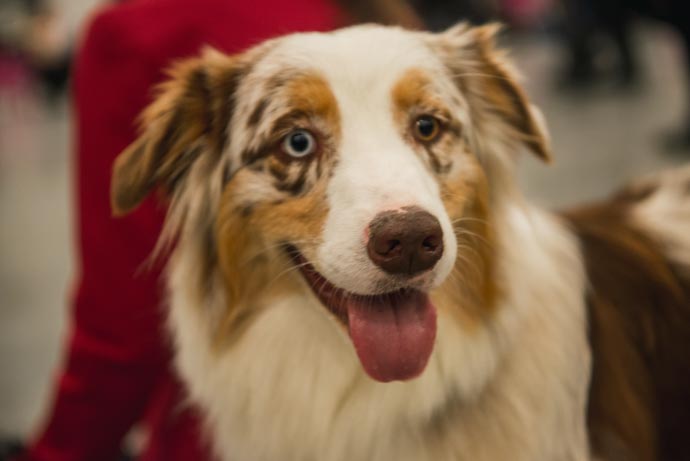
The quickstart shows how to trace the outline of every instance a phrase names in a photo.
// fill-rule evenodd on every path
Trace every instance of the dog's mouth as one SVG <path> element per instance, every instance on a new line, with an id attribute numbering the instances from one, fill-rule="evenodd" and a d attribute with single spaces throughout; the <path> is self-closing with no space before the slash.
<path id="1" fill-rule="evenodd" d="M 299 268 L 305 280 L 321 303 L 346 326 L 362 366 L 370 377 L 381 382 L 388 382 L 396 380 L 408 380 L 419 376 L 425 368 L 433 349 L 436 335 L 436 310 L 427 293 L 411 288 L 403 288 L 389 293 L 374 295 L 361 295 L 350 293 L 334 285 L 318 272 L 310 262 L 294 247 L 289 247 L 288 252 L 295 266 Z"/>

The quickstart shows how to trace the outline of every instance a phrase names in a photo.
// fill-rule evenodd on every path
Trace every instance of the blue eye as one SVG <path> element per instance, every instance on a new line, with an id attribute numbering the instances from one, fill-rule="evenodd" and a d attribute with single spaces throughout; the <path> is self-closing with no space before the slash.
<path id="1" fill-rule="evenodd" d="M 316 149 L 316 141 L 313 135 L 308 130 L 299 129 L 292 132 L 285 137 L 282 143 L 282 150 L 287 154 L 295 158 L 303 158 L 312 154 L 313 154 Z"/>

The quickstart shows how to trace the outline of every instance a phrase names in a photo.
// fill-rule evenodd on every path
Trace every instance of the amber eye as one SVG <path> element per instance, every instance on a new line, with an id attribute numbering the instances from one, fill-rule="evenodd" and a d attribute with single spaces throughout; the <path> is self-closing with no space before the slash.
<path id="1" fill-rule="evenodd" d="M 440 131 L 440 123 L 434 116 L 424 115 L 416 119 L 413 126 L 414 135 L 417 140 L 424 142 L 430 142 L 436 139 Z"/>
<path id="2" fill-rule="evenodd" d="M 317 146 L 315 138 L 308 130 L 299 129 L 291 132 L 283 139 L 282 146 L 282 150 L 292 158 L 299 159 L 306 157 L 314 153 Z"/>

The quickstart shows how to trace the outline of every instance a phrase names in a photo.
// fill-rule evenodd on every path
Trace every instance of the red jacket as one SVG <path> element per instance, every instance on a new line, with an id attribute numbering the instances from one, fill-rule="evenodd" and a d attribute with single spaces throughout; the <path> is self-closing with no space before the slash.
<path id="1" fill-rule="evenodd" d="M 112 161 L 135 137 L 135 118 L 150 100 L 150 87 L 164 78 L 163 71 L 173 59 L 194 55 L 205 43 L 233 54 L 269 37 L 295 31 L 332 29 L 339 24 L 340 14 L 327 0 L 143 0 L 116 4 L 103 10 L 92 19 L 77 57 L 74 78 L 78 148 L 76 160 L 79 273 L 75 284 L 71 337 L 55 390 L 52 412 L 25 458 L 32 461 L 115 461 L 124 436 L 136 422 L 145 421 L 150 432 L 142 460 L 147 461 L 193 461 L 210 459 L 197 421 L 171 371 L 171 347 L 164 326 L 163 287 L 160 264 L 150 270 L 144 266 L 160 231 L 164 210 L 150 199 L 128 218 L 112 219 L 109 204 L 109 186 Z"/>

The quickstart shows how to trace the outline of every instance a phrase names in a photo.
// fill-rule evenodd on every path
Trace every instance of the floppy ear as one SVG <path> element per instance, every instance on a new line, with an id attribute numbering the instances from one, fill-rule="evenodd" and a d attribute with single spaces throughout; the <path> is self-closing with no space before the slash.
<path id="1" fill-rule="evenodd" d="M 227 129 L 232 111 L 233 95 L 242 73 L 236 59 L 212 50 L 206 50 L 201 57 L 180 62 L 170 70 L 170 80 L 159 86 L 155 100 L 141 115 L 141 132 L 138 138 L 117 157 L 114 164 L 111 185 L 111 207 L 115 215 L 123 215 L 134 209 L 157 185 L 169 193 L 184 176 L 197 158 L 202 155 L 220 155 L 226 143 Z"/>
<path id="2" fill-rule="evenodd" d="M 466 24 L 460 24 L 448 30 L 440 35 L 442 56 L 453 75 L 456 83 L 467 98 L 473 118 L 480 123 L 484 119 L 491 118 L 495 122 L 501 123 L 511 136 L 522 143 L 539 158 L 548 163 L 551 159 L 550 144 L 544 120 L 538 108 L 530 103 L 518 82 L 514 71 L 503 52 L 496 47 L 496 38 L 502 27 L 496 23 L 478 27 L 472 27 Z"/>

